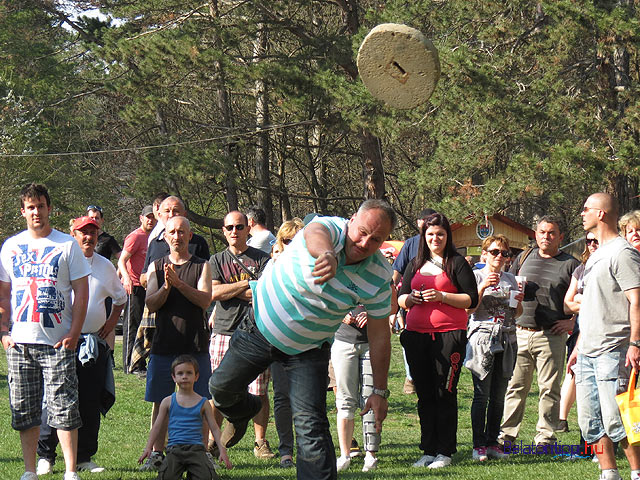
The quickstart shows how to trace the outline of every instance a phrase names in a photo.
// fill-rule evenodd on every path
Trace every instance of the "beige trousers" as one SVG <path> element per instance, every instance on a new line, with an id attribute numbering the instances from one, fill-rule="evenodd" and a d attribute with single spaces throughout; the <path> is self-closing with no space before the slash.
<path id="1" fill-rule="evenodd" d="M 537 433 L 533 441 L 537 444 L 552 443 L 556 442 L 555 429 L 559 421 L 559 413 L 561 384 L 563 377 L 567 335 L 563 333 L 558 335 L 553 334 L 548 331 L 528 331 L 517 327 L 517 338 L 518 350 L 515 368 L 511 379 L 509 383 L 505 400 L 501 438 L 509 440 L 517 438 L 524 415 L 527 397 L 529 393 L 533 379 L 533 374 L 537 369 L 537 376 L 539 391 L 538 420 L 536 428 Z"/>

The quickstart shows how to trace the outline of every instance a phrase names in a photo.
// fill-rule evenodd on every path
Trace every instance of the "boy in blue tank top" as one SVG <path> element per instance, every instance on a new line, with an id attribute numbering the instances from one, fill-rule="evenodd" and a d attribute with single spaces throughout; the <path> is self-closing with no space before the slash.
<path id="1" fill-rule="evenodd" d="M 220 440 L 220 430 L 214 418 L 210 403 L 203 397 L 194 391 L 194 385 L 199 376 L 198 361 L 190 355 L 180 355 L 171 364 L 171 375 L 178 388 L 176 392 L 162 400 L 158 416 L 151 430 L 147 444 L 139 460 L 140 464 L 151 454 L 154 443 L 160 435 L 164 435 L 168 425 L 169 438 L 166 451 L 166 456 L 159 470 L 157 480 L 180 480 L 186 470 L 191 480 L 203 480 L 218 479 L 212 464 L 208 459 L 203 441 L 203 418 L 220 448 L 220 461 L 224 463 L 229 470 L 232 466 L 225 448 Z"/>

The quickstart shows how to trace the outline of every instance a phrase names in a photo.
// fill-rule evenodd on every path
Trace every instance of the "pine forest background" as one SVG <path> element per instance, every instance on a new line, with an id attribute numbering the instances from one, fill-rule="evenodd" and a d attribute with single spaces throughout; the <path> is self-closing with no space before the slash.
<path id="1" fill-rule="evenodd" d="M 90 203 L 105 208 L 106 229 L 120 240 L 137 225 L 137 215 L 157 192 L 165 191 L 183 196 L 196 229 L 216 244 L 225 211 L 257 204 L 266 210 L 271 228 L 285 219 L 313 212 L 348 216 L 364 198 L 387 198 L 402 217 L 394 238 L 413 235 L 416 212 L 429 205 L 457 221 L 500 212 L 529 226 L 537 214 L 560 215 L 571 237 L 581 236 L 578 214 L 586 195 L 602 189 L 618 196 L 622 212 L 639 207 L 638 188 L 640 178 L 639 1 L 330 0 L 0 0 L 0 240 L 25 227 L 18 210 L 17 191 L 28 181 L 44 182 L 50 187 L 54 203 L 54 224 L 62 229 Z M 442 76 L 430 103 L 408 111 L 393 110 L 371 97 L 358 77 L 355 58 L 364 36 L 375 24 L 400 22 L 421 30 L 439 49 Z M 90 8 L 100 8 L 103 20 L 75 15 Z"/>

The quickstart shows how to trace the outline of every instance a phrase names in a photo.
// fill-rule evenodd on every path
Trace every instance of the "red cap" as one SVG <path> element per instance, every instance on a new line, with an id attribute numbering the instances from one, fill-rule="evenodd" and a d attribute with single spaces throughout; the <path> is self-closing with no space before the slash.
<path id="1" fill-rule="evenodd" d="M 83 217 L 76 218 L 73 223 L 72 228 L 72 230 L 78 230 L 88 225 L 92 225 L 96 227 L 96 230 L 100 228 L 97 222 L 92 218 L 88 216 L 81 216 Z"/>

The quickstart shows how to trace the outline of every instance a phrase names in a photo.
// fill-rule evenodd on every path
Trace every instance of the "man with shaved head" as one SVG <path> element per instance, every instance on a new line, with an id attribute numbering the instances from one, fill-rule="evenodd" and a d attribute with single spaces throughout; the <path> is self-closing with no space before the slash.
<path id="1" fill-rule="evenodd" d="M 206 326 L 205 312 L 211 301 L 211 271 L 207 261 L 189 252 L 189 242 L 193 234 L 188 220 L 182 216 L 173 216 L 166 222 L 164 236 L 170 250 L 169 254 L 152 262 L 149 267 L 146 300 L 149 311 L 156 314 L 156 325 L 148 368 L 145 400 L 154 403 L 152 422 L 156 420 L 161 400 L 172 394 L 176 388 L 171 376 L 171 364 L 176 357 L 182 354 L 191 354 L 198 361 L 200 375 L 194 386 L 194 391 L 207 398 L 211 398 L 206 385 L 211 373 L 208 349 L 208 333 Z M 151 465 L 161 460 L 164 447 L 164 436 L 159 436 L 149 460 Z"/>
<path id="2" fill-rule="evenodd" d="M 155 260 L 169 254 L 170 250 L 165 238 L 165 228 L 161 228 L 156 236 L 150 240 L 142 272 L 141 281 L 144 286 L 146 283 L 146 273 L 150 264 Z M 169 220 L 176 216 L 186 217 L 187 214 L 184 202 L 178 196 L 169 196 L 162 201 L 158 210 L 158 223 L 165 227 Z M 210 254 L 208 245 L 205 239 L 201 236 L 193 233 L 188 245 L 188 249 L 190 253 L 204 259 L 208 259 Z"/>
<path id="3" fill-rule="evenodd" d="M 602 470 L 600 478 L 606 480 L 621 480 L 616 464 L 613 442 L 620 442 L 629 461 L 632 480 L 640 480 L 640 446 L 629 446 L 621 419 L 615 396 L 627 389 L 631 367 L 637 371 L 640 367 L 640 253 L 618 234 L 617 227 L 618 213 L 617 203 L 613 197 L 605 193 L 597 193 L 588 197 L 581 213 L 584 230 L 595 234 L 600 246 L 589 258 L 585 266 L 584 287 L 580 310 L 580 334 L 577 345 L 568 362 L 568 373 L 575 375 L 579 425 L 586 442 L 593 445 Z"/>

